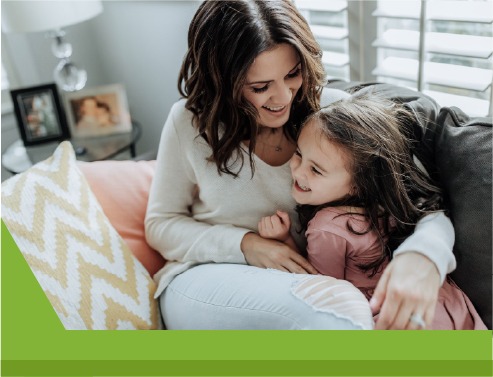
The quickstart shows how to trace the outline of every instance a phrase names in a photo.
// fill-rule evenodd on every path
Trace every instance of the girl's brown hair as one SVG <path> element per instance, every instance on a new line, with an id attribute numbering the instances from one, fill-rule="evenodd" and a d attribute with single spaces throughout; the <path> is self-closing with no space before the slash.
<path id="1" fill-rule="evenodd" d="M 342 206 L 359 207 L 364 209 L 364 216 L 370 225 L 364 233 L 358 233 L 347 223 L 348 230 L 355 234 L 365 234 L 371 231 L 376 231 L 381 241 L 382 252 L 379 257 L 365 265 L 358 266 L 365 271 L 372 270 L 372 275 L 378 272 L 385 260 L 391 259 L 393 251 L 412 233 L 417 222 L 427 214 L 441 210 L 443 205 L 441 190 L 432 183 L 426 174 L 419 169 L 413 160 L 412 153 L 412 136 L 413 124 L 416 120 L 412 113 L 404 106 L 380 97 L 375 93 L 358 95 L 336 102 L 312 115 L 305 121 L 317 125 L 321 135 L 347 152 L 347 169 L 353 176 L 352 184 L 356 189 L 355 193 L 335 201 L 318 206 L 298 205 L 297 210 L 304 230 L 308 223 L 321 208 Z M 396 225 L 389 230 L 389 217 L 394 217 Z M 379 219 L 384 216 L 384 229 L 380 230 Z"/>
<path id="2" fill-rule="evenodd" d="M 201 135 L 211 147 L 212 153 L 209 159 L 216 163 L 219 174 L 224 173 L 237 176 L 244 163 L 243 156 L 240 150 L 241 140 L 250 140 L 249 150 L 250 164 L 253 175 L 254 165 L 252 156 L 256 143 L 256 137 L 259 131 L 258 112 L 255 107 L 244 98 L 242 92 L 248 70 L 258 55 L 265 51 L 271 50 L 280 44 L 289 44 L 298 52 L 301 62 L 301 72 L 303 83 L 292 104 L 289 121 L 284 125 L 284 132 L 289 139 L 295 140 L 298 129 L 305 117 L 318 110 L 321 91 L 325 81 L 325 73 L 321 61 L 322 51 L 313 36 L 305 20 L 289 0 L 266 1 L 241 0 L 237 1 L 206 1 L 201 4 L 192 21 L 188 32 L 188 48 L 178 80 L 178 90 L 187 99 L 185 107 L 194 113 L 195 125 Z M 241 161 L 240 170 L 234 172 L 230 168 L 239 160 Z"/>

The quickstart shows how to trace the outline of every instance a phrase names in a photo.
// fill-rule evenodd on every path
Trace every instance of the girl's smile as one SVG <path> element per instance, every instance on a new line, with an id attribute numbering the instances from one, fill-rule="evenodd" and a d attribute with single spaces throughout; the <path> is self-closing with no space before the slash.
<path id="1" fill-rule="evenodd" d="M 294 187 L 298 190 L 302 192 L 306 192 L 311 191 L 310 189 L 306 187 L 299 184 L 298 181 L 295 181 L 294 183 Z"/>

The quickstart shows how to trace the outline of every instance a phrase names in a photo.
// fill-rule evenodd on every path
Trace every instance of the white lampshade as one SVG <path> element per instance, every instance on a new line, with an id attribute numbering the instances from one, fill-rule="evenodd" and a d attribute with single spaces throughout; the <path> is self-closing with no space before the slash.
<path id="1" fill-rule="evenodd" d="M 1 1 L 2 13 L 1 17 L 2 25 L 2 30 L 7 33 L 12 32 L 17 32 L 21 33 L 47 31 L 61 28 L 88 20 L 100 14 L 103 10 L 102 2 L 98 0 L 93 1 Z"/>

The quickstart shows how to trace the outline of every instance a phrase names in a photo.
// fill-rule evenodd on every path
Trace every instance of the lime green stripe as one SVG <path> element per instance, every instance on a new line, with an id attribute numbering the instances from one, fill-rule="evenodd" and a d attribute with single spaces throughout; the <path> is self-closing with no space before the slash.
<path id="1" fill-rule="evenodd" d="M 26 375 L 49 376 L 70 376 L 97 375 L 140 376 L 190 376 L 194 375 L 207 376 L 351 376 L 359 375 L 372 376 L 492 376 L 492 361 L 359 361 L 21 361 L 2 361 L 2 375 L 17 376 Z"/>

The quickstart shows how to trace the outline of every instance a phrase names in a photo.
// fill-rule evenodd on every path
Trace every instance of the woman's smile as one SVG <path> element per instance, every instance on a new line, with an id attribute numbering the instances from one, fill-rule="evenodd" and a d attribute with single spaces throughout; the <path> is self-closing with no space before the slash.
<path id="1" fill-rule="evenodd" d="M 285 106 L 272 108 L 273 107 L 262 106 L 262 109 L 266 111 L 269 115 L 276 117 L 278 117 L 282 116 L 287 112 L 288 108 L 288 106 L 284 105 Z"/>

